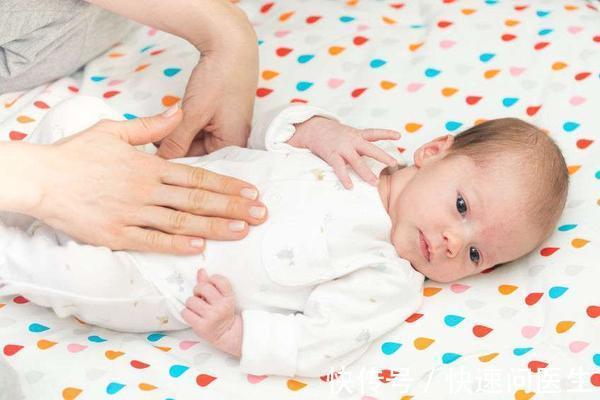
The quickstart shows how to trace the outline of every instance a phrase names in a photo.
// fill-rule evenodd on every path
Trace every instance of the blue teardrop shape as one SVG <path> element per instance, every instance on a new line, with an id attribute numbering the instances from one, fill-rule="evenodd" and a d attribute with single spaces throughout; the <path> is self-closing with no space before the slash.
<path id="1" fill-rule="evenodd" d="M 170 376 L 176 378 L 180 376 L 184 373 L 189 369 L 189 367 L 181 365 L 174 365 L 170 367 L 169 372 Z"/>
<path id="2" fill-rule="evenodd" d="M 597 354 L 594 354 L 593 358 L 593 362 L 598 366 L 600 366 L 600 353 L 595 353 Z"/>
<path id="3" fill-rule="evenodd" d="M 495 54 L 491 53 L 484 53 L 480 55 L 480 61 L 484 62 L 488 62 L 490 60 L 495 57 Z"/>
<path id="4" fill-rule="evenodd" d="M 552 30 L 554 29 L 552 29 L 546 28 L 548 29 L 543 29 L 538 32 L 538 35 L 543 36 L 544 36 L 554 31 Z"/>
<path id="5" fill-rule="evenodd" d="M 126 385 L 116 382 L 112 382 L 107 386 L 106 391 L 107 393 L 111 395 L 115 394 L 121 390 L 122 388 L 126 386 Z"/>
<path id="6" fill-rule="evenodd" d="M 95 82 L 99 82 L 104 80 L 108 77 L 102 76 L 92 76 L 90 79 Z"/>
<path id="7" fill-rule="evenodd" d="M 154 47 L 155 45 L 153 44 L 151 45 L 150 45 L 143 47 L 140 51 L 140 53 L 142 53 Z"/>
<path id="8" fill-rule="evenodd" d="M 462 123 L 455 121 L 448 121 L 445 125 L 446 129 L 449 131 L 454 131 L 463 125 L 462 124 Z"/>
<path id="9" fill-rule="evenodd" d="M 356 18 L 349 16 L 343 16 L 339 18 L 341 22 L 346 23 L 353 21 Z"/>
<path id="10" fill-rule="evenodd" d="M 557 286 L 553 286 L 549 291 L 549 296 L 554 299 L 555 298 L 557 298 L 563 295 L 568 289 L 567 287 Z"/>
<path id="11" fill-rule="evenodd" d="M 49 328 L 43 325 L 36 323 L 31 323 L 28 328 L 30 332 L 37 333 L 45 331 L 49 329 Z"/>
<path id="12" fill-rule="evenodd" d="M 410 25 L 410 28 L 416 29 L 423 28 L 426 26 L 422 24 L 412 24 L 414 25 Z"/>
<path id="13" fill-rule="evenodd" d="M 570 132 L 576 129 L 580 126 L 580 124 L 576 122 L 569 121 L 563 124 L 563 129 L 568 132 Z"/>
<path id="14" fill-rule="evenodd" d="M 462 355 L 454 353 L 444 353 L 442 357 L 442 361 L 444 364 L 448 364 L 453 362 L 462 356 Z"/>
<path id="15" fill-rule="evenodd" d="M 538 10 L 536 13 L 538 17 L 545 17 L 550 14 L 550 11 L 542 10 Z"/>
<path id="16" fill-rule="evenodd" d="M 101 343 L 106 341 L 107 340 L 101 337 L 96 335 L 91 335 L 93 336 L 89 336 L 88 339 L 89 341 L 97 343 Z"/>
<path id="17" fill-rule="evenodd" d="M 159 340 L 165 336 L 164 334 L 157 333 L 153 333 L 149 335 L 148 334 L 147 340 L 151 342 L 155 342 Z"/>
<path id="18" fill-rule="evenodd" d="M 397 351 L 402 345 L 401 343 L 391 342 L 387 342 L 383 344 L 381 348 L 382 352 L 387 355 L 390 355 Z"/>
<path id="19" fill-rule="evenodd" d="M 444 318 L 444 320 L 445 324 L 451 327 L 453 327 L 457 325 L 464 320 L 464 317 L 456 315 L 446 315 Z"/>
<path id="20" fill-rule="evenodd" d="M 386 61 L 381 59 L 374 59 L 370 62 L 370 66 L 373 68 L 378 68 L 386 64 Z"/>
<path id="21" fill-rule="evenodd" d="M 315 57 L 311 54 L 306 54 L 298 57 L 297 61 L 302 64 L 306 63 Z"/>
<path id="22" fill-rule="evenodd" d="M 296 88 L 299 91 L 303 91 L 307 90 L 314 85 L 312 84 L 314 83 L 310 82 L 302 81 L 297 83 Z"/>
<path id="23" fill-rule="evenodd" d="M 528 347 L 526 348 L 517 348 L 513 349 L 513 354 L 517 356 L 521 356 L 527 353 L 532 350 L 532 347 Z"/>
<path id="24" fill-rule="evenodd" d="M 170 77 L 171 77 L 179 73 L 182 70 L 179 68 L 168 68 L 163 71 L 163 72 L 165 76 Z"/>
<path id="25" fill-rule="evenodd" d="M 520 100 L 517 98 L 504 98 L 502 101 L 503 105 L 506 107 L 510 107 Z"/>
<path id="26" fill-rule="evenodd" d="M 558 228 L 559 231 L 568 231 L 573 229 L 577 227 L 577 224 L 565 224 L 567 225 L 563 225 Z"/>
<path id="27" fill-rule="evenodd" d="M 497 4 L 498 0 L 486 0 L 485 3 L 489 5 L 492 5 Z"/>
<path id="28" fill-rule="evenodd" d="M 265 42 L 262 40 L 258 40 L 257 42 L 259 46 L 263 44 Z"/>
<path id="29" fill-rule="evenodd" d="M 431 68 L 427 68 L 429 69 L 426 69 L 425 74 L 428 77 L 434 77 L 441 73 L 441 71 L 436 69 Z"/>
<path id="30" fill-rule="evenodd" d="M 123 114 L 124 118 L 128 120 L 130 120 L 138 118 L 136 115 L 128 113 L 124 113 L 126 114 Z"/>

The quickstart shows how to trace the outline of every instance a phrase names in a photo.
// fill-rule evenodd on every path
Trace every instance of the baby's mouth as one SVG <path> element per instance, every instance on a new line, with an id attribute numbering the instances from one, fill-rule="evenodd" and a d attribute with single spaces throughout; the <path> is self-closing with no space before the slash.
<path id="1" fill-rule="evenodd" d="M 428 242 L 426 238 L 421 230 L 418 230 L 419 234 L 419 247 L 424 258 L 429 262 L 431 257 L 430 248 Z"/>

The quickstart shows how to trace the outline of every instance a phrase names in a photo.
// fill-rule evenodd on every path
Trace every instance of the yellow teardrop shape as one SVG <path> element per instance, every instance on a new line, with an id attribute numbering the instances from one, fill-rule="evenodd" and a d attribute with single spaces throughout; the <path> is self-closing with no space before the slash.
<path id="1" fill-rule="evenodd" d="M 493 69 L 491 70 L 489 70 L 485 71 L 484 76 L 486 79 L 490 79 L 497 75 L 500 71 L 501 70 Z"/>
<path id="2" fill-rule="evenodd" d="M 579 169 L 580 169 L 581 165 L 570 165 L 572 166 L 568 166 L 568 174 L 571 175 L 575 174 Z"/>
<path id="3" fill-rule="evenodd" d="M 586 245 L 589 241 L 584 239 L 578 238 L 576 238 L 571 241 L 572 246 L 576 248 L 580 248 Z"/>
<path id="4" fill-rule="evenodd" d="M 518 287 L 519 286 L 509 285 L 501 285 L 497 288 L 500 293 L 504 295 L 508 295 L 515 291 Z"/>
<path id="5" fill-rule="evenodd" d="M 560 70 L 564 69 L 567 65 L 566 63 L 558 61 L 559 62 L 555 62 L 552 66 L 552 69 L 555 70 Z"/>
<path id="6" fill-rule="evenodd" d="M 557 333 L 563 333 L 570 329 L 575 323 L 574 321 L 559 321 L 561 322 L 557 323 L 556 328 L 555 328 Z"/>
<path id="7" fill-rule="evenodd" d="M 42 350 L 48 349 L 57 344 L 56 342 L 50 341 L 43 339 L 42 339 L 37 342 L 37 347 Z"/>
<path id="8" fill-rule="evenodd" d="M 423 45 L 423 42 L 419 42 L 421 43 L 410 44 L 409 46 L 409 50 L 414 52 L 415 51 Z"/>
<path id="9" fill-rule="evenodd" d="M 385 23 L 386 23 L 391 25 L 396 24 L 396 20 L 393 19 L 385 16 L 383 17 L 382 18 Z"/>
<path id="10" fill-rule="evenodd" d="M 329 53 L 332 55 L 337 55 L 344 51 L 346 49 L 343 47 L 337 46 L 333 46 L 329 48 Z"/>
<path id="11" fill-rule="evenodd" d="M 153 385 L 146 383 L 141 383 L 137 386 L 142 390 L 145 391 L 148 391 L 155 390 L 157 387 Z"/>
<path id="12" fill-rule="evenodd" d="M 62 395 L 64 400 L 72 400 L 76 398 L 82 391 L 81 389 L 72 387 L 68 387 L 63 390 Z"/>
<path id="13" fill-rule="evenodd" d="M 387 90 L 394 88 L 397 84 L 393 82 L 384 80 L 380 82 L 380 87 L 381 85 L 382 89 Z"/>
<path id="14" fill-rule="evenodd" d="M 275 71 L 268 70 L 264 70 L 262 73 L 262 75 L 263 79 L 268 80 L 272 79 L 279 75 L 279 73 Z"/>
<path id="15" fill-rule="evenodd" d="M 408 123 L 405 125 L 405 129 L 410 133 L 413 133 L 420 129 L 422 126 L 421 124 L 415 123 Z"/>
<path id="16" fill-rule="evenodd" d="M 414 340 L 414 347 L 419 350 L 423 350 L 430 346 L 435 340 L 430 338 L 423 337 L 419 337 Z"/>
<path id="17" fill-rule="evenodd" d="M 447 97 L 454 95 L 458 90 L 458 89 L 451 87 L 446 87 L 442 89 L 442 94 Z"/>
<path id="18" fill-rule="evenodd" d="M 28 116 L 23 115 L 18 117 L 17 116 L 17 121 L 21 123 L 27 123 L 35 121 L 36 120 Z"/>
<path id="19" fill-rule="evenodd" d="M 304 387 L 308 385 L 304 383 L 293 379 L 289 379 L 287 382 L 287 386 L 290 390 L 295 391 L 297 391 L 304 388 Z"/>
<path id="20" fill-rule="evenodd" d="M 498 353 L 489 353 L 491 354 L 484 355 L 479 357 L 479 360 L 482 362 L 488 362 L 492 360 L 500 354 Z"/>
<path id="21" fill-rule="evenodd" d="M 424 287 L 423 290 L 423 295 L 427 297 L 430 297 L 436 294 L 443 289 L 439 288 L 440 287 Z"/>

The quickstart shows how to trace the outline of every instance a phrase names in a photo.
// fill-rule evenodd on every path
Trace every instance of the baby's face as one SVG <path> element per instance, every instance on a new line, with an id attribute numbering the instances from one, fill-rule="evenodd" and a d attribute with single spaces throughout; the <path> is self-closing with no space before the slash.
<path id="1" fill-rule="evenodd" d="M 430 142 L 415 153 L 415 165 L 398 171 L 386 179 L 382 176 L 381 185 L 388 185 L 389 191 L 387 206 L 392 223 L 391 240 L 399 256 L 410 261 L 413 267 L 430 279 L 440 282 L 449 282 L 478 273 L 497 264 L 514 260 L 533 250 L 541 237 L 523 218 L 527 187 L 511 172 L 514 167 L 509 161 L 496 161 L 493 167 L 482 169 L 470 157 L 460 156 L 444 158 L 454 137 L 449 136 Z"/>

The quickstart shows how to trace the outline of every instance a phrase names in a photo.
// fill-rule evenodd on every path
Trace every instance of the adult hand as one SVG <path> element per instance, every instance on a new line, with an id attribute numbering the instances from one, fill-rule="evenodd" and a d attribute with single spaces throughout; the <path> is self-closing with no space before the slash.
<path id="1" fill-rule="evenodd" d="M 258 193 L 252 185 L 233 178 L 219 175 L 203 169 L 169 162 L 159 157 L 139 151 L 131 146 L 144 144 L 159 140 L 174 129 L 182 119 L 181 111 L 170 109 L 163 115 L 120 122 L 103 120 L 81 133 L 67 137 L 51 145 L 45 145 L 41 156 L 42 170 L 31 174 L 31 179 L 37 179 L 42 189 L 38 200 L 27 213 L 83 242 L 106 246 L 114 250 L 125 249 L 186 254 L 198 253 L 204 249 L 204 239 L 236 240 L 248 235 L 248 226 L 262 223 L 266 218 L 266 209 L 262 203 L 256 200 Z"/>
<path id="2" fill-rule="evenodd" d="M 202 49 L 201 59 L 193 71 L 188 82 L 182 104 L 184 115 L 182 123 L 160 143 L 158 155 L 165 158 L 173 158 L 207 154 L 224 147 L 234 145 L 245 147 L 251 128 L 253 107 L 258 77 L 258 53 L 256 36 L 252 28 L 245 27 L 242 20 L 239 27 L 230 32 L 227 40 L 231 45 L 221 44 L 218 50 Z"/>

